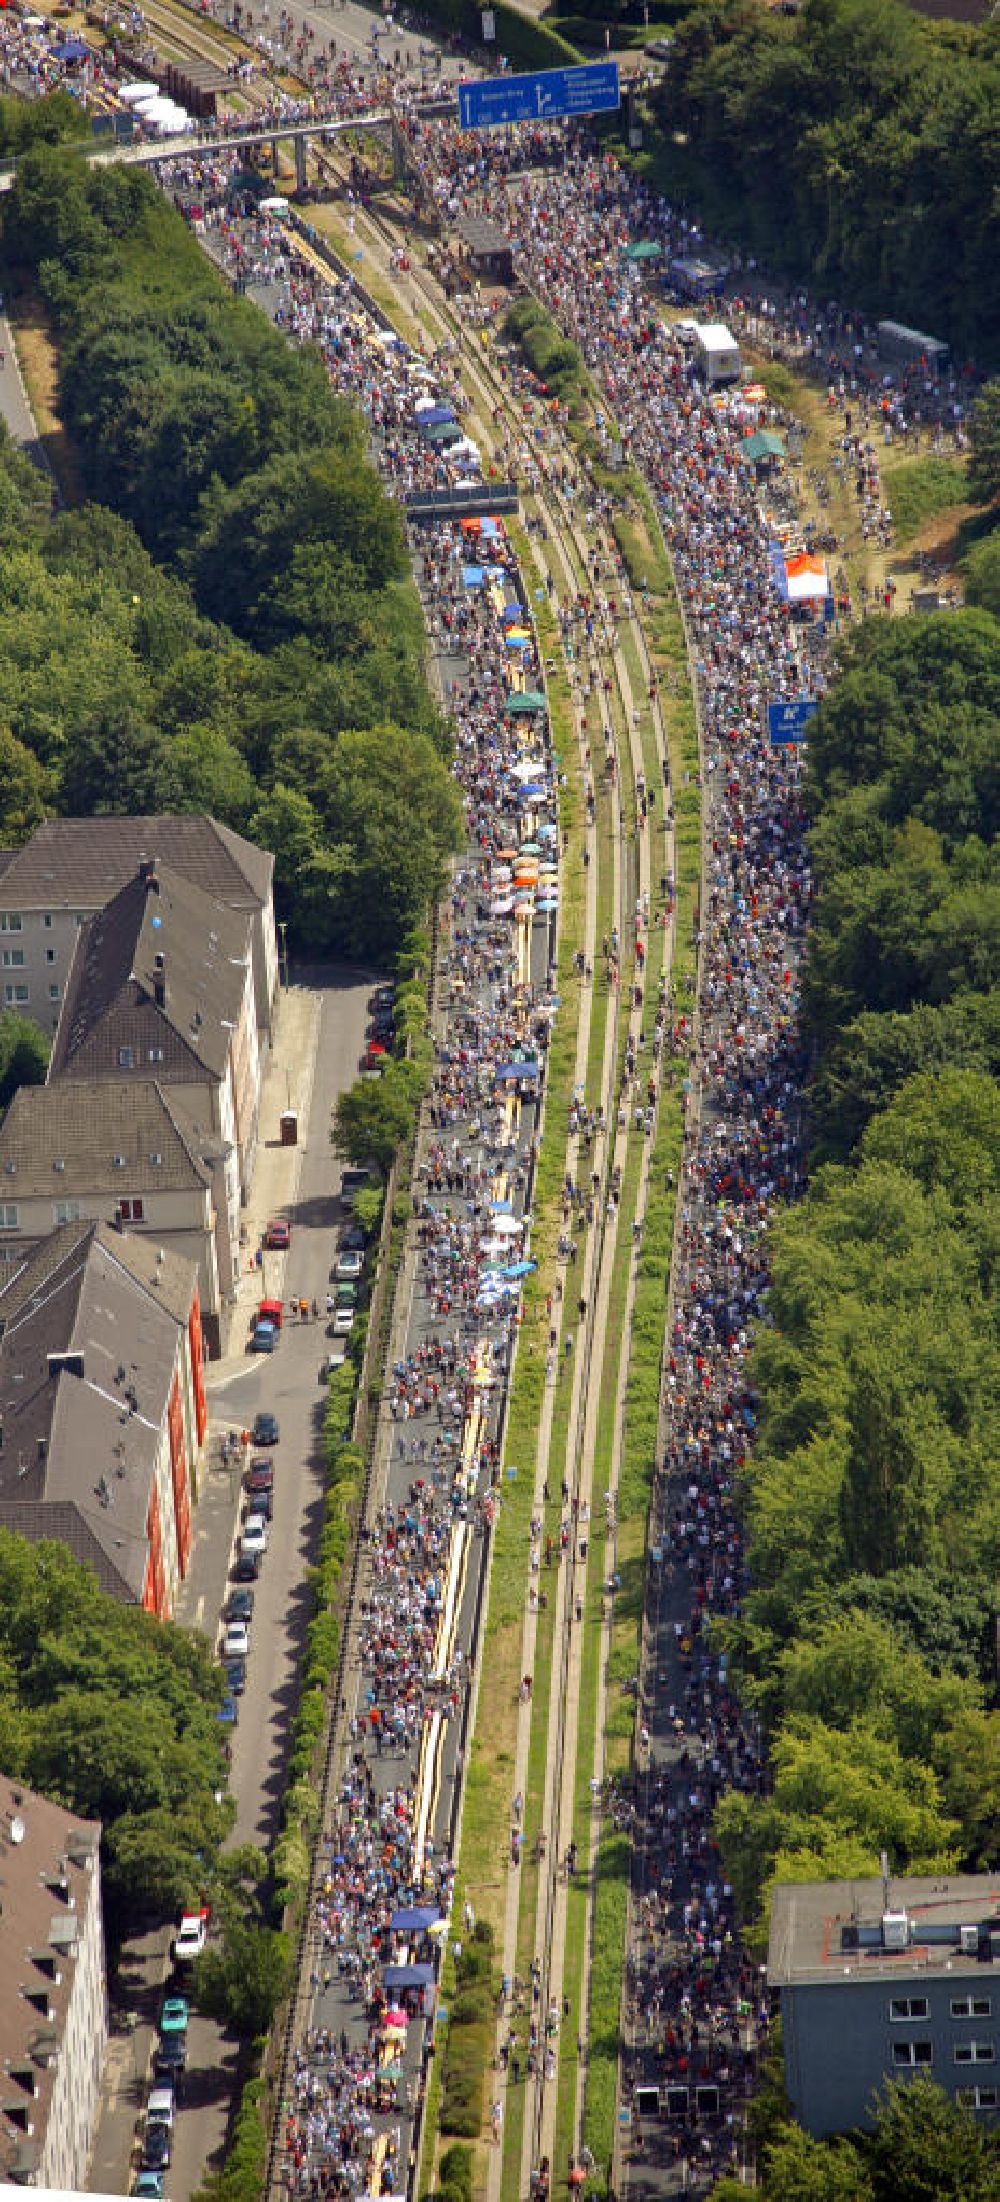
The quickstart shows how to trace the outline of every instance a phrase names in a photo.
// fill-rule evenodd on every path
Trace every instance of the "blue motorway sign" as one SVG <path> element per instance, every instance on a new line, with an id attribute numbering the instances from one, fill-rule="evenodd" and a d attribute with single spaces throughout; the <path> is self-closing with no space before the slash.
<path id="1" fill-rule="evenodd" d="M 768 703 L 768 730 L 772 746 L 784 746 L 804 740 L 807 722 L 817 709 L 817 698 L 801 696 L 788 700 Z"/>
<path id="2" fill-rule="evenodd" d="M 535 74 L 511 75 L 464 81 L 458 85 L 459 123 L 463 129 L 479 129 L 519 122 L 577 116 L 618 109 L 620 102 L 618 62 L 603 62 L 548 70 Z"/>

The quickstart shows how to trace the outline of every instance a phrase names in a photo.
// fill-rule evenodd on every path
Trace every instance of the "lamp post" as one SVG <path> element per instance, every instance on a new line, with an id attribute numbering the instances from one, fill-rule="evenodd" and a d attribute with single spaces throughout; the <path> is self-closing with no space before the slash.
<path id="1" fill-rule="evenodd" d="M 287 930 L 287 921 L 279 921 L 278 928 L 280 935 L 280 959 L 282 983 L 286 989 L 288 985 Z"/>

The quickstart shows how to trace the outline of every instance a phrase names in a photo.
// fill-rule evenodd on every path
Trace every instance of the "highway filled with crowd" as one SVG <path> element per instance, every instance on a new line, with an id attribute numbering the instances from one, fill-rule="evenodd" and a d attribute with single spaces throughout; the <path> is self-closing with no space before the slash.
<path id="1" fill-rule="evenodd" d="M 686 626 L 699 711 L 704 845 L 700 996 L 687 1065 L 687 1120 L 658 1480 L 651 1524 L 646 1653 L 637 1703 L 635 1779 L 613 1805 L 634 1852 L 625 2080 L 633 2143 L 623 2181 L 699 2192 L 740 2159 L 743 2111 L 768 2029 L 767 2001 L 745 1951 L 712 1820 L 721 1793 L 764 1783 L 759 1734 L 740 1706 L 709 1622 L 738 1612 L 747 1570 L 735 1489 L 756 1416 L 747 1358 L 768 1287 L 768 1224 L 800 1187 L 798 977 L 811 896 L 799 748 L 771 746 L 766 704 L 821 693 L 827 670 L 827 606 L 795 607 L 776 586 L 767 495 L 741 455 L 749 427 L 788 425 L 766 400 L 707 390 L 624 249 L 637 238 L 656 240 L 665 255 L 692 242 L 688 222 L 581 133 L 537 147 L 538 167 L 511 175 L 511 148 L 409 115 L 409 144 L 443 222 L 482 212 L 509 232 L 517 269 L 578 343 L 615 428 L 655 494 Z M 514 1337 L 552 992 L 552 925 L 558 904 L 555 772 L 544 717 L 511 715 L 510 694 L 544 685 L 522 582 L 500 526 L 472 535 L 453 522 L 422 537 L 416 567 L 452 722 L 470 832 L 444 929 L 435 1081 L 417 1163 L 417 1247 L 410 1314 L 387 1378 L 382 1499 L 367 1529 L 338 1802 L 324 1829 L 311 1935 L 311 2022 L 299 2046 L 281 2139 L 280 2175 L 294 2193 L 401 2192 L 427 2068 L 432 2000 L 456 1868 L 450 1838 L 468 1706 L 480 1565 L 500 1500 L 499 1410 Z M 229 275 L 256 294 L 295 340 L 320 342 L 334 383 L 361 404 L 397 492 L 480 479 L 480 452 L 430 442 L 421 417 L 439 407 L 461 426 L 466 402 L 452 358 L 419 359 L 368 316 L 354 288 L 268 214 L 232 214 L 232 160 L 200 153 L 172 171 Z M 775 302 L 752 270 L 733 317 L 822 374 L 868 537 L 892 539 L 877 446 L 895 436 L 961 450 L 967 394 L 962 382 L 876 372 L 854 317 L 803 298 Z M 345 108 L 366 86 L 331 55 L 317 83 Z M 529 643 L 513 657 L 508 634 L 523 622 Z M 517 872 L 527 842 L 543 855 Z"/>

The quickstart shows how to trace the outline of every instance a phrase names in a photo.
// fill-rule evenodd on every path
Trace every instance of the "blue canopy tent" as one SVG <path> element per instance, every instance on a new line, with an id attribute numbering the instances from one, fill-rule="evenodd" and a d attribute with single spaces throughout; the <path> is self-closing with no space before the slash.
<path id="1" fill-rule="evenodd" d="M 387 1992 L 419 1987 L 424 1988 L 434 1985 L 435 1977 L 434 1967 L 430 1964 L 413 1964 L 411 1965 L 388 1966 L 383 1969 L 383 1986 Z"/>
<path id="2" fill-rule="evenodd" d="M 479 565 L 463 565 L 462 574 L 464 584 L 468 587 L 480 586 L 484 579 L 485 569 Z"/>
<path id="3" fill-rule="evenodd" d="M 438 1922 L 442 1915 L 438 1906 L 413 1906 L 402 1907 L 391 1915 L 388 1928 L 394 1933 L 427 1931 Z"/>

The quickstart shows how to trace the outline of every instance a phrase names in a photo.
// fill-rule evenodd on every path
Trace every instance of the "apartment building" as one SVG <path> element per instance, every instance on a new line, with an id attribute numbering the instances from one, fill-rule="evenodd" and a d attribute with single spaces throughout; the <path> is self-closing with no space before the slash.
<path id="1" fill-rule="evenodd" d="M 7 1776 L 0 1776 L 0 1872 L 3 1900 L 0 1909 L 0 2175 L 12 2185 L 42 2187 L 64 2193 L 84 2189 L 96 2131 L 108 2030 L 100 1862 L 100 1824 L 84 1821 Z"/>
<path id="2" fill-rule="evenodd" d="M 208 1426 L 201 1313 L 195 1266 L 155 1242 L 100 1223 L 76 1222 L 53 1230 L 0 1285 L 0 1525 L 36 1540 L 57 1537 L 94 1571 L 106 1592 L 163 1617 L 172 1615 L 191 1551 L 193 1508 Z"/>
<path id="3" fill-rule="evenodd" d="M 926 2073 L 985 2120 L 994 2122 L 1000 2112 L 1000 1876 L 899 1877 L 874 1879 L 779 1885 L 774 1892 L 768 1959 L 768 1985 L 780 1995 L 786 2087 L 795 2118 L 816 2137 L 872 2124 L 873 2097 L 886 2081 Z"/>
<path id="4" fill-rule="evenodd" d="M 26 1013 L 49 1034 L 57 1029 L 79 930 L 125 887 L 145 861 L 163 865 L 219 904 L 248 920 L 257 1029 L 264 1047 L 271 1043 L 279 970 L 273 903 L 273 857 L 211 817 L 178 815 L 47 820 L 23 847 L 0 855 L 0 1003 Z"/>

